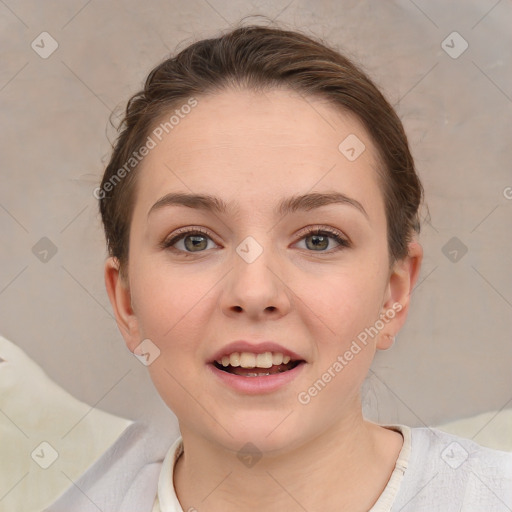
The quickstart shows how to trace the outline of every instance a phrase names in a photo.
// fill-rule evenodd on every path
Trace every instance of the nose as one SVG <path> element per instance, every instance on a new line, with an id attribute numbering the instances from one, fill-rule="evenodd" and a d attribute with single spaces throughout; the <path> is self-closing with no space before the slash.
<path id="1" fill-rule="evenodd" d="M 226 279 L 222 296 L 222 310 L 228 316 L 246 315 L 253 320 L 276 319 L 286 315 L 291 309 L 291 291 L 286 282 L 283 269 L 276 254 L 270 248 L 260 249 L 256 254 L 261 253 L 254 259 L 245 255 L 253 251 L 253 258 L 255 247 L 249 244 L 250 250 L 244 253 L 243 249 L 249 247 L 242 244 L 233 259 L 233 268 Z"/>

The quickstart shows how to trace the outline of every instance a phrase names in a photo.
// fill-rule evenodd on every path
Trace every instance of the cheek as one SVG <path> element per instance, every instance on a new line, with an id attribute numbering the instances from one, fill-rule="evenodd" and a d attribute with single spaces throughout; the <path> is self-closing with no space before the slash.
<path id="1" fill-rule="evenodd" d="M 340 400 L 335 395 L 341 391 L 350 389 L 356 392 L 366 375 L 374 357 L 376 337 L 371 335 L 375 332 L 368 329 L 374 325 L 380 314 L 386 275 L 381 266 L 373 265 L 368 259 L 365 264 L 352 265 L 348 268 L 336 273 L 324 284 L 323 288 L 316 288 L 310 291 L 310 296 L 315 298 L 315 303 L 308 304 L 312 310 L 322 311 L 321 315 L 323 322 L 317 324 L 314 329 L 310 325 L 310 330 L 315 333 L 315 348 L 318 367 L 324 371 L 330 371 L 336 375 L 335 382 L 324 396 L 325 400 Z"/>
<path id="2" fill-rule="evenodd" d="M 132 292 L 137 305 L 136 314 L 141 336 L 149 339 L 160 349 L 160 355 L 147 369 L 156 388 L 166 403 L 173 411 L 186 415 L 186 411 L 182 411 L 184 399 L 188 391 L 194 395 L 199 394 L 195 390 L 195 383 L 191 378 L 203 362 L 198 347 L 203 340 L 208 317 L 213 305 L 208 292 L 212 287 L 207 280 L 192 276 L 185 272 L 172 272 L 168 267 L 151 264 L 143 265 L 140 260 L 137 275 L 133 281 Z"/>
<path id="3" fill-rule="evenodd" d="M 317 334 L 315 338 L 319 369 L 336 375 L 334 383 L 324 395 L 323 400 L 328 401 L 332 400 L 340 402 L 339 393 L 351 390 L 356 393 L 363 381 L 374 358 L 376 338 L 371 328 L 378 319 L 381 310 L 383 285 L 385 276 L 370 267 L 359 269 L 354 267 L 345 273 L 336 274 L 329 282 L 327 294 L 324 289 L 321 304 L 323 309 L 321 333 L 316 329 Z M 325 379 L 330 379 L 333 375 L 325 374 Z M 319 296 L 321 291 L 317 289 L 314 295 Z M 319 306 L 316 302 L 311 308 Z"/>
<path id="4" fill-rule="evenodd" d="M 379 314 L 383 296 L 386 274 L 382 266 L 368 260 L 360 262 L 332 273 L 327 280 L 323 280 L 321 283 L 310 281 L 309 293 L 315 309 L 323 313 L 330 321 L 330 326 L 340 334 L 348 334 L 355 329 L 360 329 L 366 327 L 369 321 L 373 323 Z"/>
<path id="5" fill-rule="evenodd" d="M 187 328 L 199 328 L 199 322 L 191 323 L 191 318 L 196 317 L 208 302 L 208 291 L 212 286 L 207 279 L 200 279 L 197 273 L 192 272 L 192 267 L 179 272 L 173 271 L 165 265 L 158 265 L 148 260 L 139 260 L 137 267 L 137 273 L 134 277 L 131 286 L 134 299 L 135 311 L 141 332 L 148 338 L 154 337 L 164 343 L 170 338 L 175 338 L 175 333 L 183 329 L 183 325 L 187 325 Z"/>

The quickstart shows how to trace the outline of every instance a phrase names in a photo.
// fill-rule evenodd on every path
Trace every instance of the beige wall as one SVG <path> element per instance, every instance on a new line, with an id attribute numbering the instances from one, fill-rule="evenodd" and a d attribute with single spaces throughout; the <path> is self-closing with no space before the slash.
<path id="1" fill-rule="evenodd" d="M 98 183 L 109 148 L 106 133 L 109 113 L 139 87 L 147 72 L 171 51 L 197 38 L 212 35 L 246 15 L 260 13 L 327 39 L 360 61 L 386 93 L 403 119 L 424 185 L 432 221 L 421 233 L 426 255 L 410 318 L 392 350 L 377 355 L 364 404 L 377 421 L 428 425 L 512 404 L 512 261 L 511 250 L 512 212 L 512 88 L 511 84 L 512 6 L 511 2 L 377 1 L 279 1 L 273 2 L 210 0 L 174 0 L 109 2 L 12 0 L 0 3 L 1 45 L 0 105 L 2 126 L 0 180 L 0 333 L 22 347 L 54 380 L 80 399 L 105 410 L 133 418 L 155 414 L 170 418 L 148 379 L 145 368 L 128 352 L 115 325 L 103 282 L 104 243 L 93 190 Z M 58 252 L 45 263 L 34 256 L 33 248 L 43 236 L 51 240 Z M 30 46 L 35 39 L 39 53 L 52 49 L 47 38 L 43 46 L 38 35 L 45 30 L 58 42 L 58 49 L 44 60 Z M 459 261 L 452 262 L 454 247 L 444 245 L 454 236 L 469 249 Z M 448 38 L 450 56 L 440 44 L 456 30 L 470 46 L 457 59 L 463 40 Z"/>

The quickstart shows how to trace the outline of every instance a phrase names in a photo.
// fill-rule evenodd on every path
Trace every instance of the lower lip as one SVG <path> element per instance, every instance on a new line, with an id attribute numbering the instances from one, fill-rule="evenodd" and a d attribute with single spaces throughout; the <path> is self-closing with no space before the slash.
<path id="1" fill-rule="evenodd" d="M 275 391 L 289 383 L 299 375 L 306 363 L 302 361 L 293 369 L 280 373 L 258 377 L 247 377 L 229 373 L 219 369 L 213 364 L 206 364 L 210 371 L 225 384 L 234 389 L 242 393 L 254 395 L 268 393 Z"/>

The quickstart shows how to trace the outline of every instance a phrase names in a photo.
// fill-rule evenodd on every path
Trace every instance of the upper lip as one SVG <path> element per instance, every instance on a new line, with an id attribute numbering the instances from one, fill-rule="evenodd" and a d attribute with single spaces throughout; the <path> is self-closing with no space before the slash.
<path id="1" fill-rule="evenodd" d="M 257 354 L 261 354 L 266 352 L 281 353 L 284 355 L 288 355 L 292 361 L 298 361 L 305 360 L 302 356 L 274 342 L 270 341 L 255 343 L 241 340 L 230 343 L 219 350 L 213 355 L 209 363 L 212 363 L 217 360 L 221 360 L 223 356 L 228 356 L 233 353 L 238 352 L 238 353 L 247 352 Z"/>

